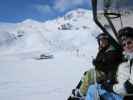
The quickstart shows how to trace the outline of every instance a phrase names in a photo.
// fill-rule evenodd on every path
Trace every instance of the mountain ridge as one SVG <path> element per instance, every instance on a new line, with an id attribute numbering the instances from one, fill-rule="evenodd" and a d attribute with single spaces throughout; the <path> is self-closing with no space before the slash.
<path id="1" fill-rule="evenodd" d="M 51 20 L 44 22 L 40 22 L 30 19 L 28 19 L 22 22 L 16 24 L 12 24 L 15 26 L 10 28 L 6 27 L 2 29 L 0 25 L 0 32 L 6 32 L 4 33 L 14 36 L 13 41 L 9 41 L 13 44 L 12 45 L 11 47 L 9 43 L 9 48 L 8 49 L 11 53 L 13 52 L 20 51 L 41 50 L 53 52 L 53 51 L 64 50 L 74 51 L 80 49 L 86 49 L 88 50 L 89 46 L 88 48 L 89 45 L 92 46 L 90 42 L 94 41 L 94 39 L 92 36 L 92 34 L 100 33 L 98 28 L 93 21 L 92 17 L 92 13 L 90 10 L 78 9 L 76 10 L 74 10 L 67 13 L 62 17 L 56 18 L 58 19 Z M 4 43 L 6 43 L 5 41 L 2 41 L 3 45 L 5 45 Z M 9 27 L 12 25 L 10 23 Z M 14 42 L 15 40 L 15 44 L 14 46 Z M 6 44 L 6 45 L 7 47 L 8 44 Z M 6 38 L 5 35 L 4 38 Z M 0 46 L 1 48 L 1 44 Z"/>

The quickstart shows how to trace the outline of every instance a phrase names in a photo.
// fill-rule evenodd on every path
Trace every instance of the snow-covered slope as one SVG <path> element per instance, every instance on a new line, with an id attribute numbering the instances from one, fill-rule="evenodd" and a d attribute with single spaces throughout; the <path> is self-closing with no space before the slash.
<path id="1" fill-rule="evenodd" d="M 72 89 L 76 86 L 81 77 L 83 72 L 88 69 L 90 68 L 89 61 L 76 56 L 72 56 L 70 53 L 66 52 L 59 52 L 61 53 L 56 53 L 54 59 L 40 60 L 29 60 L 23 59 L 21 60 L 15 59 L 14 60 L 15 56 L 11 59 L 7 58 L 8 56 L 5 57 L 8 59 L 0 58 L 0 100 L 54 100 L 67 100 L 67 98 L 70 94 Z"/>
<path id="2" fill-rule="evenodd" d="M 6 52 L 6 53 L 23 52 L 37 51 L 52 52 L 62 50 L 75 51 L 79 51 L 82 49 L 87 49 L 91 50 L 92 46 L 91 42 L 95 42 L 94 37 L 91 35 L 99 32 L 98 28 L 97 28 L 92 19 L 92 12 L 87 10 L 82 9 L 78 9 L 73 11 L 68 12 L 65 16 L 57 18 L 58 19 L 48 21 L 46 22 L 39 22 L 34 20 L 28 19 L 20 23 L 12 24 L 7 23 L 7 27 L 5 27 L 6 25 L 6 23 L 4 23 L 0 24 L 0 46 L 0 50 L 4 50 L 3 53 Z M 8 51 L 2 48 L 4 48 L 4 46 L 8 47 Z M 8 28 L 8 24 L 9 26 L 11 28 Z M 9 41 L 10 41 L 10 43 L 6 42 Z"/>
<path id="3" fill-rule="evenodd" d="M 87 70 L 92 66 L 91 64 L 92 56 L 95 56 L 97 49 L 97 45 L 96 41 L 94 37 L 98 32 L 99 34 L 99 29 L 95 25 L 92 19 L 92 15 L 91 11 L 86 10 L 82 9 L 78 9 L 67 13 L 65 16 L 52 20 L 45 22 L 39 22 L 34 20 L 28 19 L 22 22 L 18 23 L 0 23 L 0 100 L 59 100 L 66 100 L 70 94 L 72 89 L 76 86 L 81 77 L 82 73 Z M 40 54 L 48 54 L 53 55 L 53 59 L 41 60 L 36 60 Z"/>

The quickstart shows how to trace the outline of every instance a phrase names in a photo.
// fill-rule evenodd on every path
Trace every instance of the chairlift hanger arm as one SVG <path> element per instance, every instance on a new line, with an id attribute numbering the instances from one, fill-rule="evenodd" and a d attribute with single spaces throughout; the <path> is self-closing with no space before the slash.
<path id="1" fill-rule="evenodd" d="M 113 31 L 115 36 L 117 37 L 117 32 L 113 24 L 110 19 L 106 14 L 105 12 L 104 15 L 108 22 Z"/>
<path id="2" fill-rule="evenodd" d="M 106 29 L 99 21 L 97 17 L 97 0 L 92 0 L 92 5 L 93 15 L 93 19 L 95 22 L 100 28 L 104 33 L 108 34 L 109 37 L 112 42 L 113 45 L 117 48 L 121 50 L 122 50 L 120 45 L 110 34 Z M 109 25 L 112 27 L 113 26 L 114 29 L 113 23 L 112 25 L 112 22 L 110 22 L 110 20 L 109 20 L 108 19 L 109 18 L 104 15 L 106 14 L 114 15 L 116 17 L 111 17 L 113 18 L 121 16 L 119 14 L 109 13 L 107 13 L 107 12 L 103 15 L 107 18 L 108 22 L 109 21 L 109 23 Z M 117 33 L 115 29 L 114 28 L 115 33 L 115 37 Z"/>

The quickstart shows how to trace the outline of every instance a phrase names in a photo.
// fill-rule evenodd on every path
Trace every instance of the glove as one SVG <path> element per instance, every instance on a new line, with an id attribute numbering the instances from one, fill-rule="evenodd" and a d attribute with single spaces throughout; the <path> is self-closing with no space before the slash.
<path id="1" fill-rule="evenodd" d="M 131 68 L 131 73 L 129 78 L 130 79 L 126 81 L 124 85 L 126 89 L 127 92 L 129 93 L 133 93 L 133 68 Z M 133 66 L 132 65 L 132 67 L 133 67 Z"/>
<path id="2" fill-rule="evenodd" d="M 114 91 L 113 90 L 113 83 L 112 85 L 110 80 L 108 80 L 104 82 L 103 81 L 102 85 L 104 89 L 110 92 Z"/>
<path id="3" fill-rule="evenodd" d="M 126 90 L 127 93 L 133 93 L 133 84 L 130 83 L 128 79 L 124 84 L 124 86 Z"/>

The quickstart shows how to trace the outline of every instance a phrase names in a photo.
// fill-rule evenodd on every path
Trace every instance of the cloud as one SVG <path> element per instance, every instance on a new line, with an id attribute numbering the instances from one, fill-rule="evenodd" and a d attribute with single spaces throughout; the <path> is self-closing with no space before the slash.
<path id="1" fill-rule="evenodd" d="M 85 7 L 85 4 L 88 4 L 89 6 L 90 0 L 89 1 L 87 0 L 54 0 L 52 5 L 48 4 L 42 4 L 34 5 L 37 10 L 41 13 L 44 14 L 46 14 L 55 15 L 53 14 L 57 15 L 56 14 L 64 13 L 70 10 L 81 7 Z"/>
<path id="2" fill-rule="evenodd" d="M 37 9 L 40 13 L 45 14 L 50 14 L 54 13 L 52 6 L 47 5 L 43 5 L 39 4 L 41 5 L 35 5 L 36 11 Z"/>
<path id="3" fill-rule="evenodd" d="M 71 9 L 84 4 L 84 0 L 56 0 L 54 5 L 53 8 L 58 11 L 63 12 L 67 10 Z"/>

